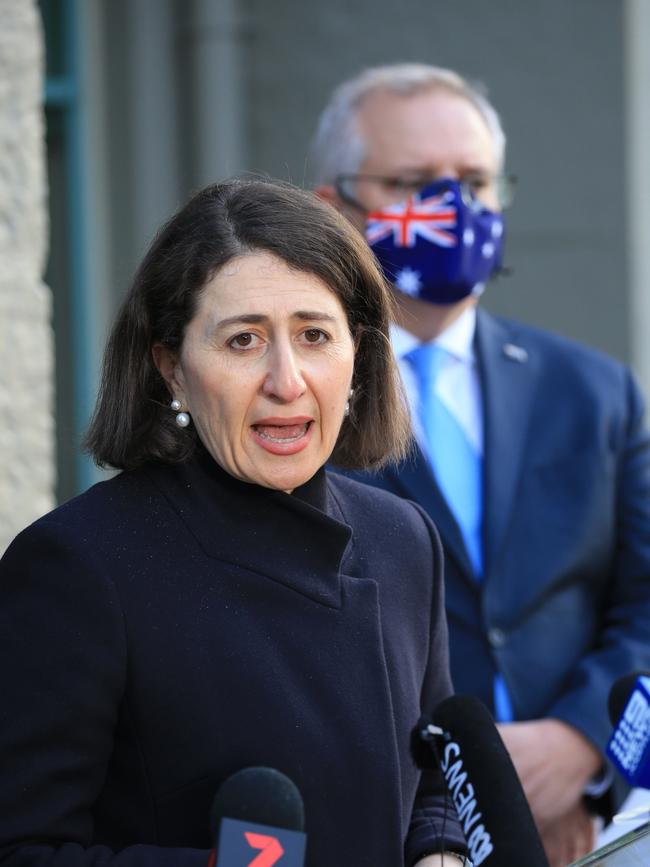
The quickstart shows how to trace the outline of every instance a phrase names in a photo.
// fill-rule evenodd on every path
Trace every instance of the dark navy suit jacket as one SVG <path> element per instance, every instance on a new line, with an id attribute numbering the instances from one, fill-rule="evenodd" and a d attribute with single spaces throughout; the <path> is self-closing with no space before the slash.
<path id="1" fill-rule="evenodd" d="M 273 766 L 297 783 L 305 803 L 309 867 L 396 867 L 437 845 L 445 804 L 443 780 L 432 772 L 421 778 L 409 756 L 409 735 L 420 714 L 451 693 L 439 542 L 430 521 L 419 508 L 351 481 L 321 473 L 291 496 L 233 480 L 206 457 L 177 467 L 153 466 L 106 481 L 36 522 L 16 539 L 0 563 L 0 859 L 3 865 L 161 867 L 205 867 L 210 844 L 209 807 L 220 782 L 244 766 Z M 445 824 L 449 848 L 464 846 L 458 824 L 448 814 Z"/>
<path id="2" fill-rule="evenodd" d="M 478 310 L 476 346 L 482 390 L 484 421 L 484 579 L 476 581 L 459 529 L 436 484 L 428 462 L 418 449 L 411 461 L 363 479 L 421 504 L 435 521 L 444 546 L 452 677 L 457 692 L 476 694 L 491 707 L 494 670 L 504 673 L 518 720 L 554 716 L 576 727 L 602 750 L 612 730 L 607 711 L 608 691 L 618 676 L 650 667 L 650 442 L 643 421 L 643 400 L 628 370 L 622 364 L 572 341 Z"/>

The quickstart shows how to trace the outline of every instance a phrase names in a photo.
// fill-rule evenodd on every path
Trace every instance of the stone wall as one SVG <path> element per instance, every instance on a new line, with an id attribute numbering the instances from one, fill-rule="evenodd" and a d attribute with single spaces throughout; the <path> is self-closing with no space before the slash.
<path id="1" fill-rule="evenodd" d="M 42 281 L 47 244 L 44 118 L 42 103 L 44 52 L 40 20 L 34 0 L 0 0 L 0 193 L 0 553 L 4 550 L 17 531 L 52 507 L 54 502 L 53 395 L 52 333 L 50 321 L 50 292 Z"/>

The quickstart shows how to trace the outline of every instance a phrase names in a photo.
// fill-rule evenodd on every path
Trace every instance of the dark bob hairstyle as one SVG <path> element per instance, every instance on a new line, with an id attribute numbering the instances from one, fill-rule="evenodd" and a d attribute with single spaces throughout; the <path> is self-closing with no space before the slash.
<path id="1" fill-rule="evenodd" d="M 83 444 L 99 465 L 131 470 L 149 461 L 179 462 L 189 459 L 199 442 L 193 424 L 183 430 L 176 425 L 167 386 L 154 363 L 151 347 L 158 342 L 177 352 L 182 345 L 185 329 L 194 314 L 203 287 L 229 260 L 258 250 L 274 254 L 292 268 L 318 276 L 340 299 L 357 345 L 353 378 L 354 393 L 350 413 L 343 423 L 332 457 L 333 463 L 346 468 L 371 468 L 406 455 L 410 432 L 407 411 L 388 336 L 391 301 L 385 281 L 364 239 L 332 208 L 309 193 L 289 185 L 263 180 L 236 180 L 207 187 L 197 194 L 164 225 L 146 254 L 120 310 L 107 345 L 97 406 Z"/>

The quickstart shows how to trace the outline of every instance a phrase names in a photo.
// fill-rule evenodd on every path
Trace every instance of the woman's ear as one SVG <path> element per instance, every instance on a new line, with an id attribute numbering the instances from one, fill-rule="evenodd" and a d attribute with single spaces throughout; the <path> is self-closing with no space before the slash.
<path id="1" fill-rule="evenodd" d="M 183 400 L 182 373 L 180 367 L 177 353 L 161 343 L 155 343 L 152 348 L 152 355 L 155 365 L 165 382 L 172 398 Z"/>

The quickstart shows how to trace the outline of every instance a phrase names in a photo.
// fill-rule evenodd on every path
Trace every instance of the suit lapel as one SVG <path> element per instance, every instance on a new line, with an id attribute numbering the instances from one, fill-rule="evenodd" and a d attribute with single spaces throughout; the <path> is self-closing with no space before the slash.
<path id="1" fill-rule="evenodd" d="M 484 490 L 483 537 L 485 576 L 487 581 L 496 562 L 514 506 L 518 481 L 521 472 L 524 447 L 528 437 L 529 421 L 538 377 L 539 359 L 530 347 L 520 342 L 514 326 L 504 324 L 480 309 L 478 313 L 476 339 L 483 400 L 484 428 Z"/>
<path id="2" fill-rule="evenodd" d="M 419 447 L 415 445 L 414 454 L 396 469 L 392 467 L 387 468 L 383 474 L 390 482 L 390 489 L 396 491 L 403 497 L 416 501 L 432 518 L 439 532 L 447 555 L 455 560 L 460 570 L 473 582 L 473 571 L 461 532 L 439 488 L 429 463 Z"/>

